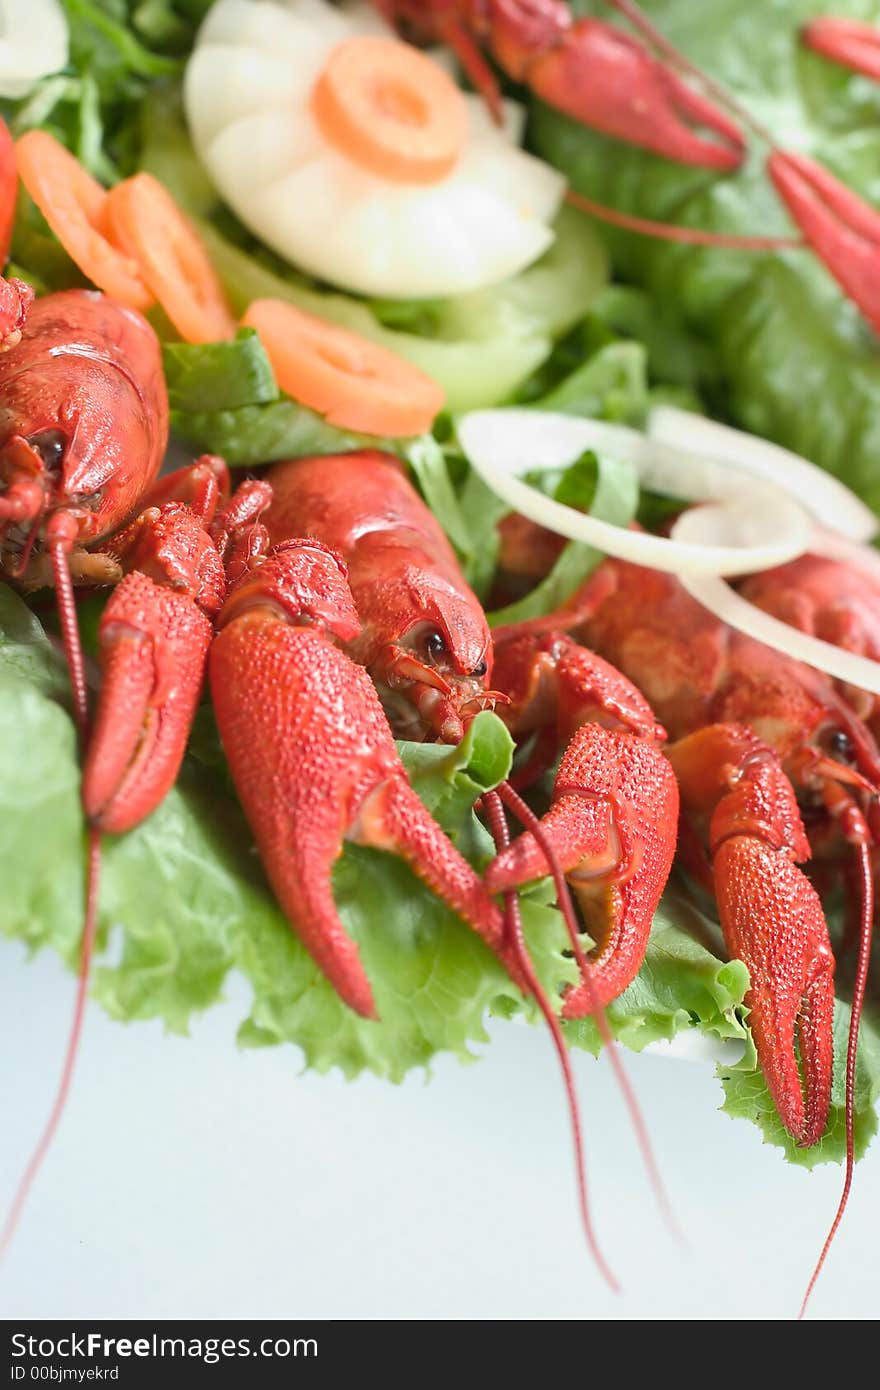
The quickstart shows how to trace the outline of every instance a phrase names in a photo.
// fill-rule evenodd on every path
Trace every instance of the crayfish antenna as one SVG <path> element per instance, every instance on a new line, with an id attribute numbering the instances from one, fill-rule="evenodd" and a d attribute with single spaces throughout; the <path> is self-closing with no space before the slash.
<path id="1" fill-rule="evenodd" d="M 92 956 L 96 937 L 101 858 L 100 831 L 90 826 L 88 833 L 89 850 L 86 883 L 85 918 L 81 947 L 75 1006 L 61 1076 L 49 1117 L 19 1182 L 0 1235 L 0 1261 L 5 1256 L 14 1236 L 31 1190 L 57 1132 L 69 1094 L 78 1055 L 87 998 Z"/>
<path id="2" fill-rule="evenodd" d="M 593 979 L 593 967 L 584 952 L 570 891 L 552 841 L 540 819 L 509 783 L 504 782 L 497 788 L 499 798 L 526 830 L 531 833 L 548 864 L 576 963 L 579 969 L 583 988 L 590 997 L 590 1012 L 595 1021 L 628 1112 L 651 1187 L 667 1228 L 679 1244 L 684 1244 L 682 1232 L 674 1215 L 651 1143 L 646 1124 L 631 1082 L 627 1074 Z M 551 1031 L 564 1049 L 565 1045 L 558 1021 L 551 1011 Z M 567 1073 L 567 1052 L 563 1066 Z"/>
<path id="3" fill-rule="evenodd" d="M 797 1320 L 804 1319 L 808 1304 L 845 1213 L 851 1191 L 854 1169 L 854 1092 L 859 1030 L 869 970 L 874 911 L 874 886 L 869 844 L 861 843 L 856 846 L 860 872 L 861 902 L 859 948 L 848 1039 L 845 1080 L 845 1136 L 846 1150 L 844 1183 L 838 1207 L 806 1290 Z"/>
<path id="4" fill-rule="evenodd" d="M 729 234 L 667 223 L 637 217 L 592 200 L 570 188 L 565 195 L 565 201 L 575 208 L 600 221 L 652 239 L 713 248 L 760 252 L 804 248 L 804 238 L 794 237 L 756 236 Z"/>
<path id="5" fill-rule="evenodd" d="M 513 889 L 503 894 L 507 943 L 548 1027 L 561 1068 L 571 1122 L 580 1213 L 587 1244 L 603 1279 L 613 1292 L 620 1293 L 620 1286 L 602 1252 L 594 1229 L 589 1203 L 582 1126 L 573 1071 L 559 1021 L 535 972 L 525 946 L 517 891 Z M 510 839 L 504 816 L 502 800 L 498 790 L 484 793 L 482 799 L 496 848 L 499 852 L 509 847 Z"/>
<path id="6" fill-rule="evenodd" d="M 91 964 L 96 934 L 101 861 L 100 831 L 90 826 L 88 833 L 88 851 L 84 919 L 74 1011 L 60 1080 L 50 1115 L 21 1178 L 0 1235 L 0 1260 L 5 1255 L 13 1238 L 33 1184 L 55 1137 L 67 1100 L 77 1059 L 86 1005 Z M 75 523 L 64 512 L 58 512 L 50 520 L 47 529 L 47 543 L 52 563 L 64 649 L 71 682 L 74 718 L 81 745 L 85 747 L 89 724 L 88 695 L 83 654 L 79 635 L 73 589 L 68 559 L 76 530 Z"/>
<path id="7" fill-rule="evenodd" d="M 80 742 L 84 749 L 87 740 L 89 720 L 88 695 L 83 654 L 79 634 L 73 587 L 68 558 L 76 535 L 76 523 L 62 511 L 52 517 L 47 528 L 47 541 L 51 559 L 63 645 L 71 683 L 74 717 Z"/>

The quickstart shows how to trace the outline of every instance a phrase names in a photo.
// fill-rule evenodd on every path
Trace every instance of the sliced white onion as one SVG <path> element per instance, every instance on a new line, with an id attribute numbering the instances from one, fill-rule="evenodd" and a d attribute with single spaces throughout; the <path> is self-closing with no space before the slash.
<path id="1" fill-rule="evenodd" d="M 457 422 L 459 442 L 472 466 L 494 492 L 517 511 L 557 533 L 594 546 L 623 560 L 677 574 L 742 575 L 788 562 L 806 551 L 813 529 L 807 513 L 785 491 L 729 464 L 671 447 L 631 429 L 590 419 L 528 409 L 477 410 Z M 588 448 L 625 461 L 636 467 L 643 484 L 651 490 L 690 500 L 725 503 L 723 507 L 701 508 L 703 533 L 699 540 L 666 539 L 603 522 L 547 497 L 520 477 L 526 472 L 556 470 L 574 463 Z"/>
<path id="2" fill-rule="evenodd" d="M 39 79 L 63 69 L 67 62 L 69 37 L 67 20 L 60 0 L 0 0 L 0 96 L 17 99 L 26 95 Z"/>
<path id="3" fill-rule="evenodd" d="M 810 543 L 810 553 L 845 564 L 860 571 L 880 589 L 880 552 L 871 546 L 859 544 L 835 532 L 817 526 Z"/>
<path id="4" fill-rule="evenodd" d="M 868 541 L 877 534 L 880 524 L 875 514 L 841 481 L 801 456 L 761 438 L 676 407 L 663 405 L 652 408 L 648 418 L 647 431 L 652 439 L 733 465 L 739 470 L 774 483 L 790 492 L 823 526 L 830 527 L 855 541 Z"/>
<path id="5" fill-rule="evenodd" d="M 681 582 L 690 595 L 721 620 L 741 632 L 795 659 L 849 684 L 880 696 L 880 663 L 838 647 L 801 631 L 763 611 L 737 593 L 719 576 L 691 572 L 680 573 Z M 686 543 L 704 536 L 704 513 L 716 509 L 698 508 L 682 514 L 672 528 L 672 536 Z M 815 533 L 810 549 L 816 553 L 822 544 L 821 535 Z"/>

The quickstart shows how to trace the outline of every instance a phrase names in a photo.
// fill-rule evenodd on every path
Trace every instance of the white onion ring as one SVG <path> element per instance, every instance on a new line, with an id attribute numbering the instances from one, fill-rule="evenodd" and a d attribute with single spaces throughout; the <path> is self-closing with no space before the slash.
<path id="1" fill-rule="evenodd" d="M 738 594 L 719 576 L 692 573 L 680 573 L 681 583 L 690 595 L 722 621 L 741 632 L 793 658 L 853 686 L 880 696 L 880 663 L 807 634 L 765 612 Z M 700 534 L 704 524 L 703 514 L 715 509 L 703 508 L 689 511 L 681 515 L 672 528 L 672 533 L 686 540 Z M 810 549 L 814 553 L 822 553 L 822 534 L 816 531 Z M 843 558 L 839 538 L 833 536 L 828 548 L 838 550 L 831 558 Z"/>
<path id="2" fill-rule="evenodd" d="M 880 553 L 874 547 L 859 544 L 836 532 L 816 526 L 809 547 L 809 552 L 860 570 L 880 589 Z"/>
<path id="3" fill-rule="evenodd" d="M 837 478 L 797 454 L 761 438 L 676 407 L 664 405 L 652 408 L 648 417 L 647 432 L 652 439 L 727 463 L 753 476 L 762 478 L 786 489 L 822 524 L 857 542 L 868 542 L 878 533 L 880 521 L 862 500 Z"/>
<path id="4" fill-rule="evenodd" d="M 458 439 L 471 465 L 489 487 L 512 508 L 552 531 L 634 563 L 677 574 L 741 575 L 772 567 L 798 557 L 808 548 L 812 527 L 805 509 L 783 489 L 725 462 L 676 448 L 628 428 L 590 419 L 537 410 L 509 408 L 471 412 L 457 422 Z M 524 472 L 553 470 L 569 466 L 588 448 L 624 459 L 635 467 L 644 485 L 655 491 L 694 500 L 725 503 L 723 507 L 711 507 L 705 522 L 717 533 L 712 543 L 663 538 L 606 523 L 550 498 L 521 479 Z"/>

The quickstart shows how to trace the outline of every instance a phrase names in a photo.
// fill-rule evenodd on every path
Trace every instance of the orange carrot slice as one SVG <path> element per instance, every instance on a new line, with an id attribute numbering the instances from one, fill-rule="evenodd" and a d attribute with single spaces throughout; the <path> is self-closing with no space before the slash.
<path id="1" fill-rule="evenodd" d="M 107 194 L 106 223 L 110 234 L 118 245 L 137 262 L 144 280 L 181 337 L 190 343 L 209 342 L 235 337 L 236 325 L 220 282 L 199 236 L 168 191 L 151 174 L 141 173 L 120 183 Z"/>
<path id="2" fill-rule="evenodd" d="M 8 259 L 15 216 L 18 181 L 14 143 L 11 135 L 4 121 L 0 118 L 0 268 L 4 267 Z"/>
<path id="3" fill-rule="evenodd" d="M 277 299 L 252 301 L 241 323 L 257 330 L 274 370 L 279 386 L 294 399 L 324 415 L 330 423 L 362 433 L 392 437 L 419 434 L 428 429 L 444 401 L 443 391 L 433 380 L 396 354 L 351 332 L 313 316 Z"/>
<path id="4" fill-rule="evenodd" d="M 439 65 L 408 44 L 380 36 L 363 36 L 344 41 L 333 48 L 312 92 L 312 110 L 324 136 L 346 156 L 366 170 L 393 181 L 431 184 L 445 177 L 459 158 L 467 138 L 467 111 L 461 91 Z"/>
<path id="5" fill-rule="evenodd" d="M 136 262 L 110 242 L 106 234 L 105 217 L 108 195 L 102 187 L 64 146 L 47 132 L 35 129 L 20 137 L 15 146 L 16 161 L 21 181 L 63 248 L 86 277 L 120 303 L 139 310 L 148 308 L 153 298 Z"/>

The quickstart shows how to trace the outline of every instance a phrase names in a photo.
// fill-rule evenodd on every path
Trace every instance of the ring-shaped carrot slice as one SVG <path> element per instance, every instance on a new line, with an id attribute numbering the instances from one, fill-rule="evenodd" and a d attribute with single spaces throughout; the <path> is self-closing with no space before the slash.
<path id="1" fill-rule="evenodd" d="M 105 218 L 108 194 L 68 150 L 48 132 L 34 129 L 19 137 L 15 147 L 16 162 L 22 183 L 66 252 L 86 277 L 120 303 L 140 311 L 148 308 L 154 299 L 136 263 L 107 238 Z"/>
<path id="2" fill-rule="evenodd" d="M 444 392 L 433 380 L 396 354 L 347 330 L 306 313 L 282 301 L 267 299 L 252 301 L 241 323 L 256 329 L 271 362 L 280 388 L 296 400 L 325 416 L 330 423 L 354 431 L 385 437 L 408 436 L 425 432 L 444 403 Z"/>
<path id="3" fill-rule="evenodd" d="M 168 191 L 149 173 L 140 173 L 115 186 L 107 196 L 106 225 L 115 242 L 138 263 L 144 280 L 181 337 L 189 343 L 212 342 L 234 337 L 236 325 L 218 277 L 199 236 Z"/>
<path id="4" fill-rule="evenodd" d="M 312 92 L 312 110 L 324 136 L 344 155 L 362 168 L 390 180 L 411 183 L 434 183 L 444 178 L 458 161 L 467 139 L 467 111 L 463 96 L 444 69 L 410 45 L 381 36 L 359 36 L 338 44 L 331 52 Z"/>

